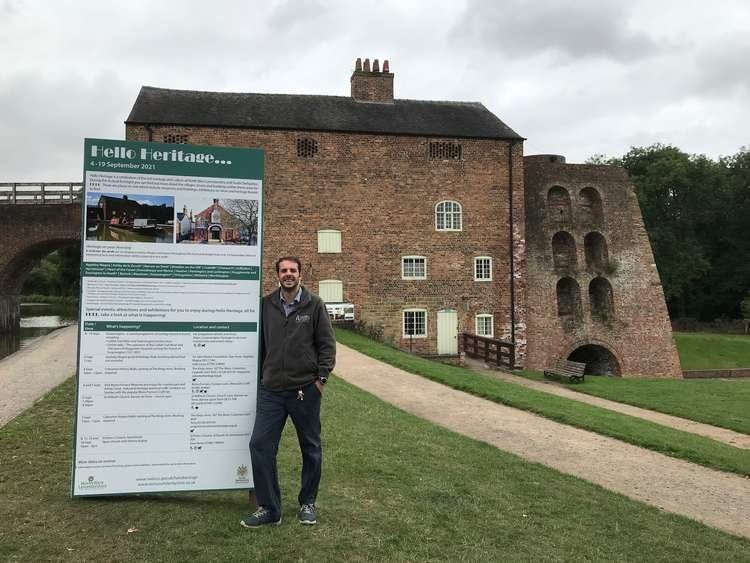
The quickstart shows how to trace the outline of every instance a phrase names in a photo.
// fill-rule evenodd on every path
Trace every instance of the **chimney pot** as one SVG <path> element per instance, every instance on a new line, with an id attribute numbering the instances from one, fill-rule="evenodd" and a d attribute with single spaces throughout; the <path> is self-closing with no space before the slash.
<path id="1" fill-rule="evenodd" d="M 369 58 L 365 58 L 363 62 L 358 58 L 355 65 L 355 69 L 350 79 L 351 87 L 351 96 L 353 100 L 360 102 L 365 102 L 394 103 L 393 88 L 394 75 L 388 71 L 388 62 L 384 60 L 383 72 L 380 71 L 380 60 L 374 58 L 371 72 L 371 62 Z"/>

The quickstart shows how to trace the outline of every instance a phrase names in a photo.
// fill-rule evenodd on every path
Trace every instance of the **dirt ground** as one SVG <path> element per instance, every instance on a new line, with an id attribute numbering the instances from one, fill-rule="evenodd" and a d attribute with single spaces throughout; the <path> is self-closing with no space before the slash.
<path id="1" fill-rule="evenodd" d="M 335 372 L 341 378 L 404 410 L 474 439 L 482 441 L 531 461 L 540 463 L 665 510 L 689 517 L 734 534 L 750 538 L 750 479 L 710 469 L 640 448 L 606 437 L 551 421 L 538 416 L 469 395 L 376 361 L 339 344 Z M 73 374 L 76 366 L 77 326 L 72 326 L 56 331 L 27 348 L 0 361 L 0 427 L 31 406 L 37 399 Z M 562 389 L 575 395 L 571 398 L 582 400 L 578 393 Z M 649 415 L 666 416 L 644 411 Z"/>

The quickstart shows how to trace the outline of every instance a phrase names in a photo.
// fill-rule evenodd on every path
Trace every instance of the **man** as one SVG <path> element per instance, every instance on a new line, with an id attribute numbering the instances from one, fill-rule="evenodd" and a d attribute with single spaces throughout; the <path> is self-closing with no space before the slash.
<path id="1" fill-rule="evenodd" d="M 321 475 L 322 453 L 320 434 L 320 407 L 324 386 L 335 363 L 335 338 L 325 306 L 321 299 L 301 285 L 301 262 L 297 257 L 285 256 L 276 261 L 276 268 L 280 289 L 264 297 L 262 305 L 262 329 L 260 337 L 261 381 L 259 386 L 256 421 L 250 442 L 251 458 L 258 510 L 241 521 L 241 526 L 253 528 L 268 524 L 281 524 L 282 510 L 276 463 L 279 442 L 286 420 L 289 415 L 296 429 L 303 460 L 301 489 L 298 498 L 300 506 L 297 518 L 301 524 L 312 525 L 317 523 L 315 503 Z"/>

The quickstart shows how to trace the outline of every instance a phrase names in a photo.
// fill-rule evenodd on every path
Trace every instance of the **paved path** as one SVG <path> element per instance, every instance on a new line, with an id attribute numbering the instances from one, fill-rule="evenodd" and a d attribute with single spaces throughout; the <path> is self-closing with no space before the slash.
<path id="1" fill-rule="evenodd" d="M 674 416 L 589 395 L 566 388 L 562 384 L 550 381 L 541 382 L 528 379 L 504 372 L 487 368 L 483 361 L 467 359 L 467 366 L 471 369 L 492 377 L 537 390 L 557 395 L 625 414 L 654 422 L 659 424 L 710 438 L 739 448 L 750 449 L 750 435 Z"/>
<path id="2" fill-rule="evenodd" d="M 629 497 L 699 521 L 734 534 L 750 538 L 750 479 L 710 469 L 621 442 L 617 440 L 548 420 L 533 414 L 501 405 L 461 392 L 382 363 L 339 344 L 335 373 L 343 379 L 404 410 L 469 437 L 485 442 L 526 459 L 544 464 L 561 472 L 573 475 Z"/>
<path id="3" fill-rule="evenodd" d="M 77 324 L 54 331 L 19 351 L 0 360 L 0 427 L 28 408 L 39 398 L 74 374 L 76 369 Z"/>

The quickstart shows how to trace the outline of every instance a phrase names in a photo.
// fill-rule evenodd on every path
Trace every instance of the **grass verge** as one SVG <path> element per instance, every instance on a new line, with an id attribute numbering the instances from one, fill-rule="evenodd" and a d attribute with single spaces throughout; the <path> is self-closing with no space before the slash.
<path id="1" fill-rule="evenodd" d="M 337 329 L 336 333 L 338 341 L 378 360 L 468 393 L 499 403 L 535 413 L 550 419 L 619 439 L 626 442 L 713 468 L 750 476 L 750 451 L 737 448 L 700 436 L 667 427 L 641 419 L 488 377 L 468 369 L 435 362 L 400 351 L 346 330 Z"/>
<path id="2" fill-rule="evenodd" d="M 725 369 L 750 368 L 750 335 L 738 335 L 698 332 L 694 333 L 682 332 L 674 332 L 673 334 L 683 370 Z"/>
<path id="3" fill-rule="evenodd" d="M 745 433 L 750 435 L 750 380 L 737 380 L 627 379 L 607 377 L 587 376 L 584 383 L 566 386 L 571 390 L 684 418 Z M 540 381 L 545 380 L 542 372 L 534 371 L 523 371 L 516 374 Z"/>
<path id="4" fill-rule="evenodd" d="M 71 500 L 68 496 L 74 386 L 70 380 L 0 431 L 3 455 L 0 459 L 0 559 L 7 561 L 380 561 L 398 560 L 421 561 L 592 561 L 715 562 L 747 561 L 750 557 L 750 542 L 643 504 L 448 431 L 396 409 L 333 377 L 324 397 L 323 417 L 325 456 L 324 479 L 319 499 L 320 525 L 304 529 L 294 520 L 300 461 L 293 430 L 287 427 L 279 454 L 279 474 L 286 505 L 282 526 L 246 531 L 237 524 L 246 510 L 246 492 L 168 494 Z"/>

